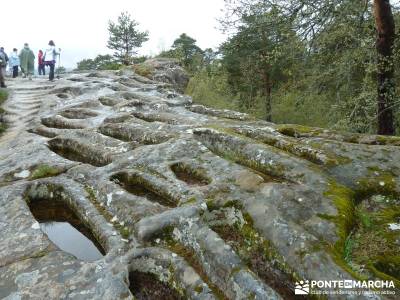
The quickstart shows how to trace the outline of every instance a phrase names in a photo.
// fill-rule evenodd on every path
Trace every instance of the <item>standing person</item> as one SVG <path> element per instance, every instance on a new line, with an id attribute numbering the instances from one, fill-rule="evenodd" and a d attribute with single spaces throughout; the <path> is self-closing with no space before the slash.
<path id="1" fill-rule="evenodd" d="M 39 75 L 45 75 L 45 66 L 43 58 L 44 55 L 42 50 L 39 50 L 38 57 L 38 71 Z"/>
<path id="2" fill-rule="evenodd" d="M 45 65 L 50 67 L 49 80 L 52 81 L 54 80 L 54 71 L 56 62 L 56 58 L 60 53 L 61 49 L 58 49 L 58 52 L 57 52 L 54 41 L 52 40 L 50 40 L 48 44 L 49 47 L 46 49 L 44 55 L 43 60 Z"/>
<path id="3" fill-rule="evenodd" d="M 20 59 L 18 55 L 17 50 L 18 49 L 14 48 L 12 53 L 10 55 L 9 64 L 12 71 L 12 77 L 14 78 L 18 77 L 18 72 L 20 65 Z"/>
<path id="4" fill-rule="evenodd" d="M 4 68 L 3 73 L 3 77 L 7 76 L 6 75 L 6 70 L 9 59 L 9 58 L 6 53 L 4 49 L 4 47 L 0 47 L 0 53 L 2 53 L 2 55 L 5 59 L 6 66 Z"/>
<path id="5" fill-rule="evenodd" d="M 33 52 L 29 47 L 28 43 L 24 43 L 24 48 L 25 49 L 21 50 L 19 57 L 20 57 L 21 69 L 24 75 L 25 79 L 27 75 L 28 76 L 29 80 L 32 80 L 32 76 L 34 72 L 34 64 L 35 56 Z"/>
<path id="6" fill-rule="evenodd" d="M 7 64 L 9 60 L 9 59 L 8 55 L 5 53 L 4 47 L 0 47 L 0 54 L 1 52 L 4 56 L 5 58 Z"/>
<path id="7" fill-rule="evenodd" d="M 1 49 L 5 49 L 2 47 L 0 49 L 0 87 L 2 88 L 6 88 L 5 81 L 5 74 L 7 63 L 7 57 L 3 50 L 2 52 Z"/>

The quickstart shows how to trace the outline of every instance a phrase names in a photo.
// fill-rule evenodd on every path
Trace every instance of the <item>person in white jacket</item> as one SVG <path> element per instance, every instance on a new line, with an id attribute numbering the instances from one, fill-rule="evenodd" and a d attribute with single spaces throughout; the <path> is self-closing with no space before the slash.
<path id="1" fill-rule="evenodd" d="M 54 80 L 54 71 L 56 63 L 57 56 L 60 54 L 61 49 L 56 50 L 56 48 L 55 44 L 53 40 L 50 40 L 48 44 L 48 48 L 44 51 L 43 60 L 45 66 L 49 66 L 50 68 L 49 76 L 49 80 L 52 81 Z"/>
<path id="2" fill-rule="evenodd" d="M 14 78 L 18 77 L 18 73 L 20 65 L 20 59 L 18 53 L 18 51 L 15 47 L 9 57 L 9 61 L 10 71 L 12 71 L 12 77 Z"/>

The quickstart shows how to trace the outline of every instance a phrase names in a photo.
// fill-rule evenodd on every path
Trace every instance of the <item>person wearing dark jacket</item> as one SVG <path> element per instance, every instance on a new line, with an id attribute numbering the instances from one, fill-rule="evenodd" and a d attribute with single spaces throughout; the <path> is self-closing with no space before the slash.
<path id="1" fill-rule="evenodd" d="M 5 52 L 4 47 L 0 47 L 0 52 L 4 54 L 6 61 L 7 64 L 9 60 L 9 58 L 8 56 Z"/>
<path id="2" fill-rule="evenodd" d="M 7 54 L 4 52 L 4 48 L 2 46 L 0 49 L 0 87 L 2 88 L 6 88 L 5 81 L 6 65 L 7 67 L 8 58 Z"/>
<path id="3" fill-rule="evenodd" d="M 45 75 L 45 66 L 43 58 L 44 55 L 42 50 L 39 50 L 38 57 L 38 71 L 39 75 Z"/>

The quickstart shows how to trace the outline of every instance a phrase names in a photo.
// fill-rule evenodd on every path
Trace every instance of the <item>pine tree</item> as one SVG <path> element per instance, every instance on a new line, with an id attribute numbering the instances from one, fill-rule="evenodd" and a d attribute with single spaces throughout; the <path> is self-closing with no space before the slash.
<path id="1" fill-rule="evenodd" d="M 203 51 L 196 45 L 196 40 L 192 38 L 184 33 L 183 32 L 173 43 L 172 48 L 177 58 L 181 61 L 182 61 L 185 67 L 189 67 L 192 63 L 194 59 L 195 56 L 198 55 L 202 56 L 203 55 Z"/>
<path id="2" fill-rule="evenodd" d="M 142 44 L 148 40 L 148 31 L 142 32 L 137 29 L 138 23 L 132 19 L 130 14 L 127 12 L 122 12 L 118 19 L 117 23 L 112 22 L 114 21 L 109 21 L 108 29 L 109 33 L 108 48 L 115 50 L 114 56 L 118 60 L 125 65 L 129 65 L 132 61 L 132 57 L 137 53 L 136 48 L 140 48 Z"/>

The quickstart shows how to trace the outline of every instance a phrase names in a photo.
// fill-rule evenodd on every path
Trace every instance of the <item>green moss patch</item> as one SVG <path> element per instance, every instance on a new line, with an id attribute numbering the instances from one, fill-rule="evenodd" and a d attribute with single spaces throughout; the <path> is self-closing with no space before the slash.
<path id="1" fill-rule="evenodd" d="M 319 217 L 323 218 L 335 223 L 337 231 L 338 241 L 334 244 L 326 244 L 324 245 L 328 252 L 329 252 L 336 263 L 355 278 L 361 280 L 366 278 L 363 277 L 349 265 L 349 256 L 351 251 L 352 241 L 350 238 L 355 222 L 355 203 L 354 205 L 355 194 L 352 190 L 333 181 L 328 183 L 328 188 L 323 195 L 332 200 L 337 209 L 337 213 L 335 216 L 325 215 L 319 215 Z"/>
<path id="2" fill-rule="evenodd" d="M 285 124 L 281 125 L 276 125 L 276 130 L 280 133 L 288 136 L 297 138 L 304 137 L 317 136 L 317 135 L 322 133 L 324 129 L 311 127 L 301 125 Z"/>
<path id="3" fill-rule="evenodd" d="M 47 177 L 51 177 L 59 175 L 63 171 L 58 168 L 44 164 L 35 167 L 32 172 L 30 179 L 34 180 L 35 179 L 43 178 Z"/>
<path id="4" fill-rule="evenodd" d="M 396 281 L 398 286 L 400 286 L 400 245 L 398 242 L 400 239 L 400 230 L 394 229 L 400 226 L 400 200 L 381 195 L 374 195 L 363 201 L 356 207 L 355 211 L 356 215 L 355 224 L 351 236 L 352 244 L 349 256 L 349 263 L 353 265 L 358 269 L 360 273 L 367 275 L 371 273 L 378 277 L 385 279 L 389 278 Z"/>
<path id="5" fill-rule="evenodd" d="M 7 90 L 1 89 L 0 88 L 0 134 L 2 134 L 7 128 L 6 124 L 5 123 L 1 121 L 2 119 L 2 117 L 5 112 L 3 108 L 1 106 L 8 98 L 9 95 Z"/>
<path id="6" fill-rule="evenodd" d="M 0 90 L 0 105 L 7 100 L 9 95 L 7 90 L 1 89 Z"/>
<path id="7" fill-rule="evenodd" d="M 369 168 L 369 173 L 367 177 L 359 179 L 357 182 L 356 192 L 357 198 L 356 200 L 359 201 L 368 197 L 375 194 L 384 195 L 392 197 L 397 197 L 398 193 L 396 186 L 395 176 L 392 172 L 383 170 L 377 168 Z"/>
<path id="8" fill-rule="evenodd" d="M 335 223 L 337 227 L 337 232 L 339 239 L 334 245 L 327 245 L 335 261 L 355 278 L 364 280 L 373 276 L 386 280 L 393 280 L 400 286 L 400 278 L 396 272 L 400 258 L 400 246 L 397 242 L 400 238 L 400 230 L 392 230 L 390 224 L 400 224 L 400 201 L 392 183 L 393 176 L 380 171 L 376 176 L 363 179 L 359 181 L 364 189 L 353 191 L 334 182 L 329 182 L 329 187 L 324 195 L 333 201 L 338 211 L 337 216 L 319 216 Z"/>
<path id="9" fill-rule="evenodd" d="M 376 139 L 377 143 L 383 145 L 387 145 L 400 146 L 400 137 L 394 136 L 382 136 L 380 135 L 376 137 Z"/>
<path id="10" fill-rule="evenodd" d="M 341 252 L 344 247 L 346 239 L 348 235 L 351 231 L 354 225 L 354 198 L 355 194 L 352 190 L 333 181 L 328 183 L 328 188 L 324 195 L 325 196 L 333 201 L 337 209 L 337 216 L 323 216 L 324 218 L 332 221 L 336 224 L 337 228 L 337 233 L 339 237 L 339 240 L 336 245 L 335 248 Z"/>

